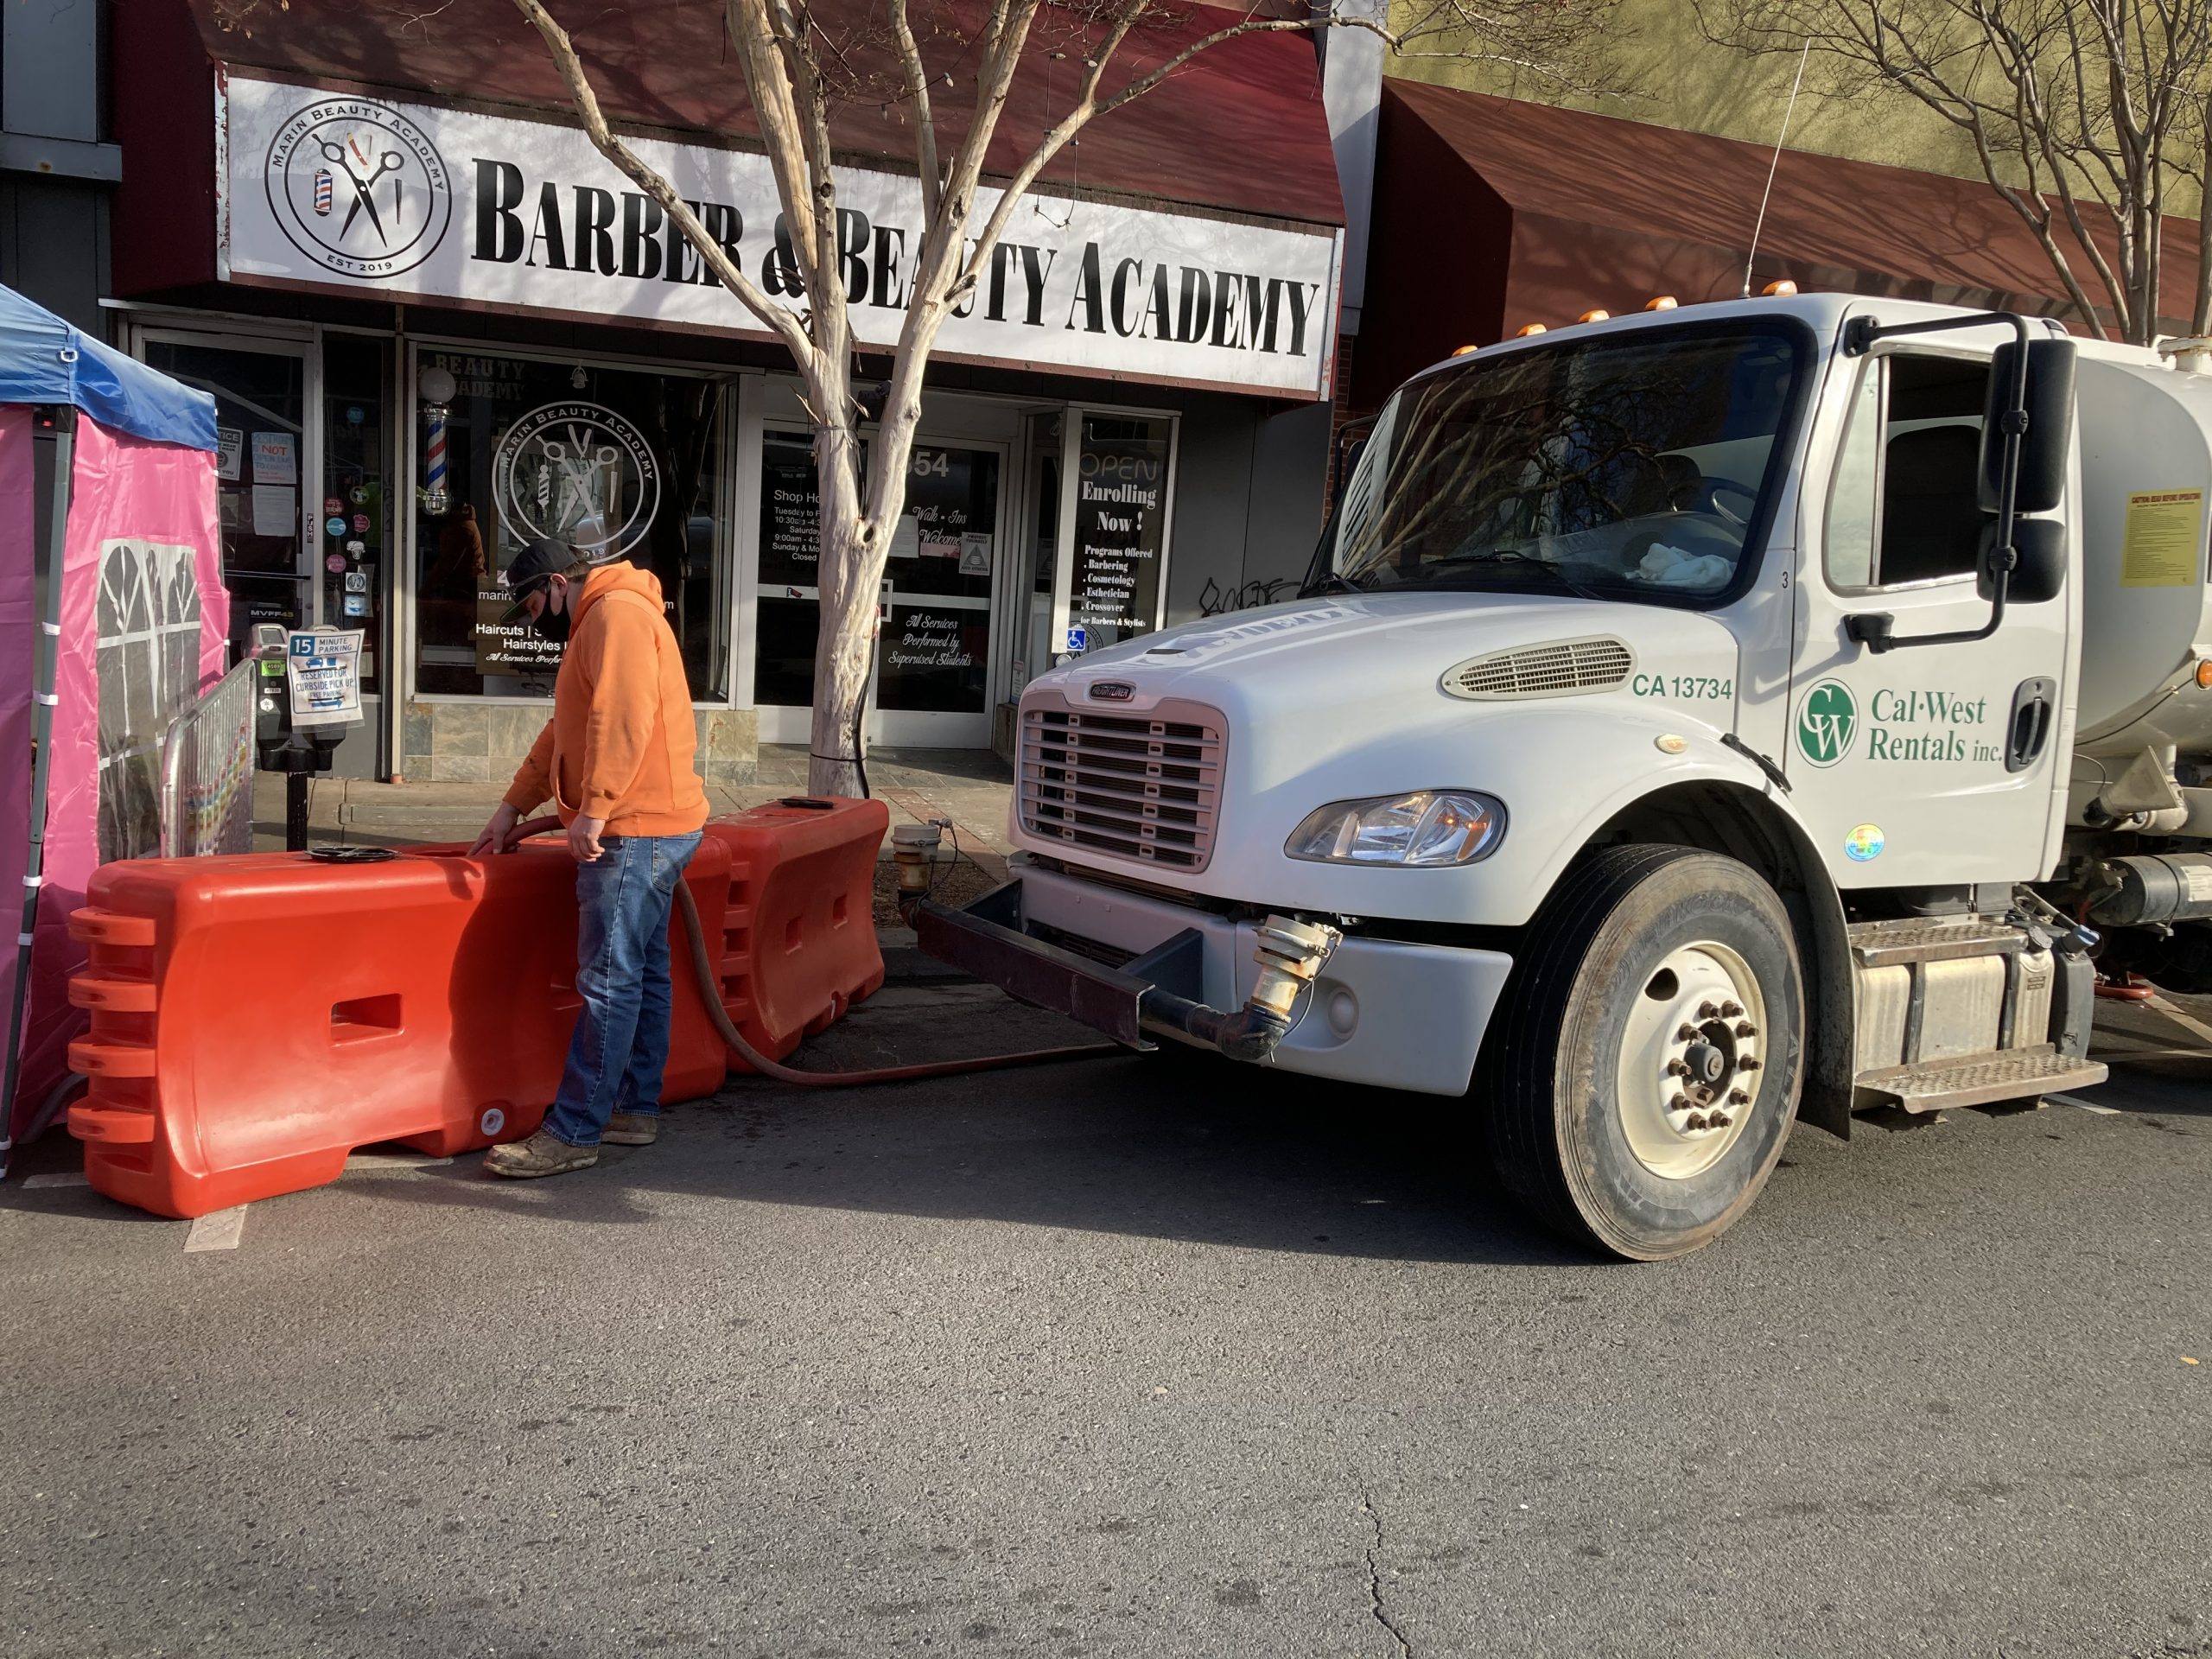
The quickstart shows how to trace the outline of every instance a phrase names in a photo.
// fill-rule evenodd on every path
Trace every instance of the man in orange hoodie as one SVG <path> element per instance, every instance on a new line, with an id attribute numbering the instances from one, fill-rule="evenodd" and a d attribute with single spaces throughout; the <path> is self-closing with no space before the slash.
<path id="1" fill-rule="evenodd" d="M 522 816 L 550 797 L 568 832 L 568 849 L 576 861 L 580 917 L 577 992 L 583 1000 L 559 1092 L 537 1134 L 487 1153 L 486 1172 L 518 1179 L 556 1174 L 596 1163 L 601 1144 L 647 1145 L 657 1138 L 658 1102 L 669 1047 L 671 996 L 668 929 L 675 888 L 699 843 L 709 806 L 696 771 L 693 712 L 680 649 L 666 621 L 658 579 L 626 561 L 589 566 L 563 541 L 533 542 L 503 575 L 514 604 L 506 613 L 565 646 L 555 688 L 555 711 L 470 855 L 498 853 Z"/>

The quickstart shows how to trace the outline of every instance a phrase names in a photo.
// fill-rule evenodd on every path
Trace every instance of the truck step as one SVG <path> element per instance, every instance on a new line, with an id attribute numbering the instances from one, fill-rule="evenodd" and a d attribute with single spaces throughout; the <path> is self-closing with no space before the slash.
<path id="1" fill-rule="evenodd" d="M 2023 948 L 2026 937 L 2021 930 L 1999 920 L 1979 918 L 1910 918 L 1852 924 L 1847 930 L 1850 944 L 1859 965 L 1870 968 L 1904 963 L 2016 953 Z"/>
<path id="2" fill-rule="evenodd" d="M 1855 1079 L 1859 1092 L 1885 1096 L 1907 1112 L 1918 1113 L 2034 1097 L 2047 1093 L 2093 1086 L 2106 1080 L 2109 1069 L 2101 1062 L 2061 1054 L 2050 1045 L 2024 1049 L 1963 1056 L 1866 1071 Z"/>

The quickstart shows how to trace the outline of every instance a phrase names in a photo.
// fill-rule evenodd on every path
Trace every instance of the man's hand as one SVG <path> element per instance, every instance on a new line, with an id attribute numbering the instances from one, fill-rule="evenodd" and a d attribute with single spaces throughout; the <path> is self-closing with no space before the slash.
<path id="1" fill-rule="evenodd" d="M 468 856 L 473 858 L 503 853 L 508 850 L 506 842 L 518 824 L 519 814 L 511 804 L 502 802 L 469 849 Z"/>
<path id="2" fill-rule="evenodd" d="M 607 819 L 579 816 L 573 820 L 568 831 L 568 845 L 572 856 L 580 863 L 596 861 L 603 854 L 599 837 L 606 824 Z"/>

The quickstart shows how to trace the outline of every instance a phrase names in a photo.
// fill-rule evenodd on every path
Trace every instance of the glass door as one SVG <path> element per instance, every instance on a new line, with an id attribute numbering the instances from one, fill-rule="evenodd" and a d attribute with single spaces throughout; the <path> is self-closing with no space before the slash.
<path id="1" fill-rule="evenodd" d="M 905 511 L 891 541 L 882 603 L 887 610 L 878 645 L 867 729 L 870 742 L 897 746 L 988 747 L 992 597 L 1003 531 L 1001 517 L 1007 448 L 988 442 L 939 442 L 918 439 L 910 465 Z M 819 623 L 817 482 L 810 438 L 805 432 L 771 426 L 762 434 L 752 686 L 763 742 L 807 742 Z"/>
<path id="2" fill-rule="evenodd" d="M 918 440 L 910 463 L 905 512 L 893 537 L 887 564 L 887 608 L 877 652 L 872 741 L 895 746 L 981 747 L 991 741 L 988 690 L 993 579 L 1001 542 L 1001 505 L 1006 451 L 997 445 L 944 445 Z"/>
<path id="3" fill-rule="evenodd" d="M 318 617 L 308 510 L 319 484 L 310 377 L 311 354 L 308 344 L 148 331 L 138 336 L 139 356 L 151 366 L 214 397 L 219 446 L 217 470 L 224 580 L 232 597 L 230 633 L 234 646 L 248 639 L 256 623 L 277 623 L 288 628 L 313 626 Z"/>

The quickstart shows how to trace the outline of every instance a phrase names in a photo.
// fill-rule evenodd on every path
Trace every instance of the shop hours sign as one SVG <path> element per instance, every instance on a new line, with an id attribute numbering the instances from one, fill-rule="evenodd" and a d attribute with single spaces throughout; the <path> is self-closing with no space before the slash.
<path id="1" fill-rule="evenodd" d="M 450 298 L 599 321 L 634 320 L 767 336 L 697 257 L 666 215 L 568 124 L 326 92 L 234 75 L 221 106 L 228 178 L 218 261 L 224 279 Z M 1019 214 L 968 302 L 943 327 L 939 352 L 978 359 L 1318 399 L 1331 391 L 1341 232 L 1333 226 L 1242 221 L 1056 197 L 1049 213 Z M 794 313 L 805 310 L 768 160 L 760 155 L 638 138 L 632 148 L 673 181 L 734 260 Z M 924 220 L 913 177 L 849 168 L 839 175 L 838 261 L 858 341 L 883 349 L 897 342 Z M 978 190 L 970 229 L 985 223 L 1000 193 Z"/>

